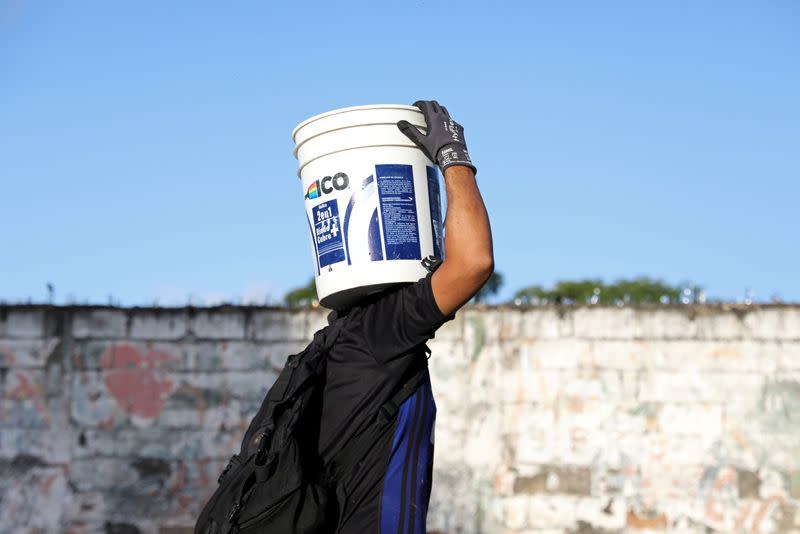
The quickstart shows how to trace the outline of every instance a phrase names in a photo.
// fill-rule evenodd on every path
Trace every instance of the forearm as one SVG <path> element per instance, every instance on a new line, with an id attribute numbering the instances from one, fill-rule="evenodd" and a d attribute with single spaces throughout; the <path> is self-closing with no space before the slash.
<path id="1" fill-rule="evenodd" d="M 446 315 L 453 313 L 472 298 L 492 274 L 494 267 L 491 232 L 486 209 L 476 183 L 473 171 L 466 166 L 452 166 L 444 170 L 446 192 L 448 204 L 445 225 L 445 259 L 433 275 L 431 281 L 434 297 L 439 308 Z"/>
<path id="2" fill-rule="evenodd" d="M 437 305 L 443 314 L 450 315 L 471 299 L 491 276 L 494 267 L 492 237 L 487 212 L 475 180 L 475 167 L 472 163 L 467 150 L 463 127 L 452 118 L 446 108 L 433 101 L 421 101 L 414 104 L 424 114 L 427 130 L 425 134 L 407 121 L 398 121 L 397 126 L 428 158 L 443 170 L 448 205 L 445 224 L 445 256 L 441 265 L 436 269 L 431 278 L 431 288 Z"/>
<path id="3" fill-rule="evenodd" d="M 453 166 L 444 170 L 444 177 L 447 200 L 447 210 L 445 224 L 445 262 L 457 265 L 464 269 L 470 268 L 481 273 L 488 271 L 487 277 L 493 268 L 493 246 L 490 225 L 487 212 L 472 170 L 464 166 Z"/>

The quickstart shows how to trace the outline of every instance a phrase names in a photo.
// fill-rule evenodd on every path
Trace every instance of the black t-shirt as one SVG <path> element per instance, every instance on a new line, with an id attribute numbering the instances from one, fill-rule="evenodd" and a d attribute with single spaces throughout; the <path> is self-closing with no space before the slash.
<path id="1" fill-rule="evenodd" d="M 328 357 L 319 435 L 318 450 L 325 463 L 372 422 L 378 409 L 395 394 L 404 383 L 427 365 L 424 343 L 434 337 L 436 329 L 456 315 L 445 316 L 435 302 L 431 287 L 431 273 L 417 282 L 394 288 L 367 298 L 346 312 L 347 318 Z"/>

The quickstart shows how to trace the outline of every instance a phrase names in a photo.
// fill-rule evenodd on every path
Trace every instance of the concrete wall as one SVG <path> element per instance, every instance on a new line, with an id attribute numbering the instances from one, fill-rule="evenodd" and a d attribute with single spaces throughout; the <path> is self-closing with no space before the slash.
<path id="1" fill-rule="evenodd" d="M 559 532 L 800 532 L 800 307 L 687 307 L 646 309 L 614 308 L 468 308 L 436 335 L 431 362 L 438 408 L 434 494 L 428 522 L 430 532 L 523 534 Z M 324 312 L 253 308 L 141 309 L 0 307 L 0 532 L 188 532 L 227 458 L 236 450 L 248 422 L 289 353 L 299 350 L 325 319 Z"/>

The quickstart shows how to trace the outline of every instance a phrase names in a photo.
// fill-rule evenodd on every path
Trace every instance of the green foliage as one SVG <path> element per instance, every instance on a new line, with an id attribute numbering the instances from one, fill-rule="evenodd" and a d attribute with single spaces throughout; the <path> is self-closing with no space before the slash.
<path id="1" fill-rule="evenodd" d="M 672 286 L 660 280 L 645 277 L 630 279 L 621 279 L 611 283 L 605 283 L 599 279 L 572 280 L 560 281 L 550 288 L 535 285 L 521 289 L 514 294 L 513 302 L 520 304 L 598 304 L 602 305 L 643 304 L 686 304 L 704 302 L 703 289 L 696 285 Z M 284 303 L 288 306 L 305 306 L 317 304 L 317 293 L 313 276 L 306 285 L 289 291 L 284 297 Z M 500 273 L 495 271 L 475 296 L 472 302 L 481 303 L 498 294 L 504 283 L 504 276 Z"/>
<path id="2" fill-rule="evenodd" d="M 309 305 L 315 303 L 317 300 L 317 294 L 316 290 L 315 279 L 312 277 L 306 286 L 296 288 L 288 292 L 284 297 L 284 303 L 288 306 L 296 306 Z"/>
<path id="3" fill-rule="evenodd" d="M 502 274 L 498 272 L 493 272 L 489 279 L 487 281 L 473 298 L 476 303 L 486 302 L 486 299 L 497 294 L 504 283 L 504 279 Z"/>
<path id="4" fill-rule="evenodd" d="M 607 284 L 597 279 L 591 279 L 575 281 L 559 281 L 551 289 L 545 289 L 540 286 L 530 286 L 515 292 L 514 301 L 523 304 L 545 304 L 549 303 L 566 304 L 599 304 L 612 305 L 616 304 L 695 303 L 703 290 L 698 285 L 685 288 L 669 285 L 662 281 L 644 277 L 632 279 L 623 279 Z"/>

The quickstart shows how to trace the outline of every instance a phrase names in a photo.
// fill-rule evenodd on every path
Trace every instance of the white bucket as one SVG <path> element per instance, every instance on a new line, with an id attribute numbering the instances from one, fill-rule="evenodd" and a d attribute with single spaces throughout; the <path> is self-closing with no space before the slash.
<path id="1" fill-rule="evenodd" d="M 344 108 L 315 116 L 298 125 L 293 132 L 307 218 L 312 240 L 312 249 L 318 297 L 323 306 L 335 309 L 347 308 L 362 297 L 398 283 L 415 282 L 428 273 L 420 261 L 429 255 L 444 258 L 439 177 L 436 167 L 396 126 L 397 121 L 406 120 L 424 131 L 426 127 L 423 115 L 417 107 L 400 105 L 372 105 Z"/>

